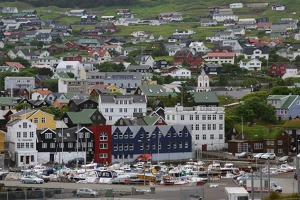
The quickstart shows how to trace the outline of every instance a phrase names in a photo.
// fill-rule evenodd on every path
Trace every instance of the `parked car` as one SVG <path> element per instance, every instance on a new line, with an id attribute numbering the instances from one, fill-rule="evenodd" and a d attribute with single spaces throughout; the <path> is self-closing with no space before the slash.
<path id="1" fill-rule="evenodd" d="M 236 156 L 239 158 L 246 158 L 251 157 L 251 153 L 247 152 L 243 152 L 239 154 Z"/>
<path id="2" fill-rule="evenodd" d="M 289 156 L 285 156 L 281 157 L 278 161 L 281 163 L 286 163 L 284 162 L 290 163 L 288 162 L 293 162 L 293 158 Z"/>
<path id="3" fill-rule="evenodd" d="M 261 156 L 265 153 L 258 153 L 254 155 L 253 158 L 257 159 L 261 158 Z"/>
<path id="4" fill-rule="evenodd" d="M 99 196 L 99 193 L 98 192 L 88 188 L 81 188 L 77 190 L 76 195 L 78 197 L 94 197 Z"/>
<path id="5" fill-rule="evenodd" d="M 276 159 L 276 155 L 273 153 L 266 153 L 262 155 L 261 158 L 264 159 Z"/>
<path id="6" fill-rule="evenodd" d="M 44 182 L 44 180 L 35 176 L 23 176 L 25 177 L 21 178 L 21 182 L 24 183 L 39 184 L 45 183 Z"/>

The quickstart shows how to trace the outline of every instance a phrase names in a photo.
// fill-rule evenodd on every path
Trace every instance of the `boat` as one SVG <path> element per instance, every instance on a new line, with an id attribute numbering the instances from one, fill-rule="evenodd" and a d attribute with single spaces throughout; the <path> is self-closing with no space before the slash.
<path id="1" fill-rule="evenodd" d="M 114 178 L 118 177 L 118 176 L 117 172 L 116 172 L 112 170 L 94 170 L 96 171 L 98 175 L 99 181 L 98 183 L 102 183 L 100 184 L 104 183 L 107 184 L 111 183 Z"/>
<path id="2" fill-rule="evenodd" d="M 177 178 L 177 177 L 175 178 L 169 175 L 165 175 L 164 177 L 163 175 L 163 180 L 160 182 L 150 182 L 150 186 L 159 186 L 157 187 L 164 186 L 195 186 L 198 184 L 195 182 L 193 182 L 183 177 L 182 179 L 181 177 Z"/>

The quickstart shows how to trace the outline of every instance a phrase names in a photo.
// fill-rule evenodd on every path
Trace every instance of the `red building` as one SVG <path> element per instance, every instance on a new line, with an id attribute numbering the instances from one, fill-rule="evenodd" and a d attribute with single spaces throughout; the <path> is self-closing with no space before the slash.
<path id="1" fill-rule="evenodd" d="M 93 126 L 87 127 L 93 132 L 94 138 L 94 162 L 96 163 L 111 164 L 112 160 L 112 126 L 110 125 L 99 125 L 97 126 Z"/>
<path id="2" fill-rule="evenodd" d="M 181 64 L 185 62 L 192 66 L 197 66 L 205 62 L 205 61 L 200 54 L 197 53 L 196 52 L 194 56 L 191 51 L 186 49 L 178 51 L 177 51 L 174 56 L 174 64 Z"/>
<path id="3" fill-rule="evenodd" d="M 269 77 L 270 76 L 277 77 L 281 77 L 286 73 L 286 69 L 297 69 L 297 67 L 295 65 L 291 64 L 273 63 L 275 64 L 272 64 L 268 72 Z"/>
<path id="4" fill-rule="evenodd" d="M 64 59 L 66 61 L 77 61 L 82 62 L 82 56 L 77 54 L 69 54 L 65 56 Z"/>

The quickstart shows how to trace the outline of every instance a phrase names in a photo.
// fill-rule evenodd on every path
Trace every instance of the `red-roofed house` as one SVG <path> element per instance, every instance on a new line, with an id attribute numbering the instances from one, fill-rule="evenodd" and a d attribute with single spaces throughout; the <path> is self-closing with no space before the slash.
<path id="1" fill-rule="evenodd" d="M 272 22 L 259 22 L 257 25 L 257 30 L 271 30 Z"/>
<path id="2" fill-rule="evenodd" d="M 39 89 L 33 92 L 32 91 L 31 98 L 33 100 L 44 100 L 47 95 L 53 92 L 49 90 L 46 88 L 42 88 L 44 89 Z"/>
<path id="3" fill-rule="evenodd" d="M 23 69 L 25 69 L 25 65 L 24 67 L 21 63 L 17 62 L 5 62 L 4 66 L 14 67 L 18 69 L 19 71 Z"/>
<path id="4" fill-rule="evenodd" d="M 197 53 L 196 52 L 194 56 L 191 51 L 187 49 L 183 49 L 185 50 L 180 50 L 175 53 L 174 58 L 174 64 L 178 64 L 182 65 L 185 62 L 192 66 L 197 66 L 201 65 L 205 61 L 200 54 Z"/>
<path id="5" fill-rule="evenodd" d="M 225 63 L 235 64 L 234 63 L 235 53 L 233 52 L 210 52 L 208 53 L 207 54 L 205 60 L 207 62 L 211 62 L 220 64 Z"/>
<path id="6" fill-rule="evenodd" d="M 88 55 L 88 57 L 89 61 L 93 62 L 97 62 L 101 63 L 104 62 L 109 61 L 111 60 L 111 56 L 109 52 L 106 50 L 99 49 L 97 50 L 91 50 Z"/>

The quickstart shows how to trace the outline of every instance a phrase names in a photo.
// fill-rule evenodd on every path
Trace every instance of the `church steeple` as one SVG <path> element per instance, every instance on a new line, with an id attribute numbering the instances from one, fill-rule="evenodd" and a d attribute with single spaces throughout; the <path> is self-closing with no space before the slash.
<path id="1" fill-rule="evenodd" d="M 204 69 L 202 67 L 202 71 L 201 73 L 198 77 L 198 84 L 196 90 L 198 92 L 204 92 L 211 91 L 211 89 L 209 85 L 209 78 L 206 74 Z"/>

